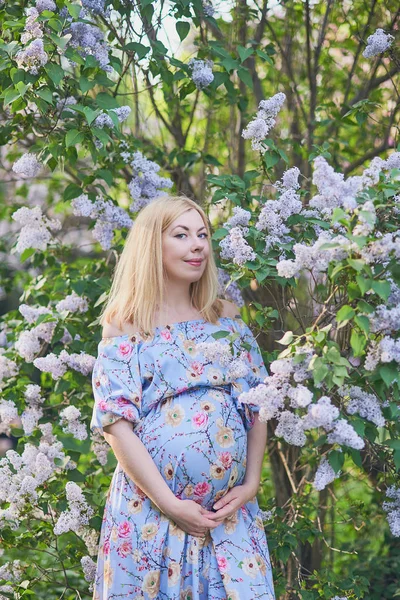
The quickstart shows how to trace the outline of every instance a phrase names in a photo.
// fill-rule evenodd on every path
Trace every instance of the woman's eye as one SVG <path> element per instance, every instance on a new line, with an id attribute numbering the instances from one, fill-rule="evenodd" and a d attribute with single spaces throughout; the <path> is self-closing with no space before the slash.
<path id="1" fill-rule="evenodd" d="M 182 233 L 180 234 L 178 234 L 174 237 L 178 237 L 184 235 L 187 235 L 183 233 Z M 207 239 L 208 235 L 207 233 L 203 233 L 199 235 L 204 235 Z"/>

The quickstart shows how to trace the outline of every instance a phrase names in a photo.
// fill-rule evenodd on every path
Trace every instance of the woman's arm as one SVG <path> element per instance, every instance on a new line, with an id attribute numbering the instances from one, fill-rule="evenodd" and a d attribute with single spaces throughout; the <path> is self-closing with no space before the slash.
<path id="1" fill-rule="evenodd" d="M 267 424 L 260 421 L 256 412 L 254 425 L 247 433 L 247 456 L 246 471 L 244 479 L 242 483 L 233 487 L 219 500 L 213 506 L 215 512 L 211 519 L 218 523 L 231 516 L 240 508 L 249 501 L 257 494 L 260 482 L 264 454 L 267 436 Z"/>
<path id="2" fill-rule="evenodd" d="M 212 513 L 191 500 L 182 500 L 176 497 L 163 478 L 152 458 L 142 442 L 132 429 L 132 424 L 124 419 L 120 419 L 114 423 L 104 427 L 104 437 L 111 447 L 119 463 L 124 471 L 165 515 L 171 519 L 182 529 L 192 535 L 203 536 L 207 530 L 218 526 L 209 517 Z"/>
<path id="3" fill-rule="evenodd" d="M 260 483 L 263 461 L 267 437 L 267 423 L 261 422 L 259 419 L 258 413 L 255 413 L 255 422 L 252 428 L 247 433 L 247 454 L 246 473 L 244 479 L 243 484 L 254 490 L 254 495 L 257 493 Z"/>

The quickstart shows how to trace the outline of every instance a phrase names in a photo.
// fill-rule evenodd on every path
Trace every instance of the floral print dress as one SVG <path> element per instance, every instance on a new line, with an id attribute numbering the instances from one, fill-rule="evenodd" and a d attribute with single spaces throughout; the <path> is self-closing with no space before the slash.
<path id="1" fill-rule="evenodd" d="M 95 403 L 90 427 L 93 433 L 102 434 L 104 426 L 122 418 L 131 422 L 135 433 L 144 444 L 167 484 L 178 498 L 194 500 L 208 509 L 232 487 L 241 483 L 246 472 L 247 431 L 252 427 L 257 406 L 245 404 L 238 400 L 239 395 L 262 382 L 268 376 L 257 342 L 248 326 L 237 317 L 221 317 L 216 325 L 202 319 L 181 322 L 156 328 L 152 339 L 130 334 L 100 340 L 92 378 Z M 266 537 L 256 496 L 203 538 L 187 534 L 161 512 L 135 483 L 127 476 L 118 463 L 107 496 L 101 530 L 93 600 L 125 599 L 188 600 L 275 600 L 272 572 Z M 197 347 L 201 342 L 212 343 L 230 344 L 234 359 L 244 350 L 249 373 L 244 377 L 233 379 L 219 361 L 208 362 Z"/>

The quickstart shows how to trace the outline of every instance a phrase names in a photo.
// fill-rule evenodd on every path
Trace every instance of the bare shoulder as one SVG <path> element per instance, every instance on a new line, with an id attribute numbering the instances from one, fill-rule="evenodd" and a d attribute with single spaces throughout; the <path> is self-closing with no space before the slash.
<path id="1" fill-rule="evenodd" d="M 221 299 L 221 301 L 223 305 L 222 317 L 228 317 L 233 318 L 239 316 L 240 318 L 240 311 L 238 307 L 232 302 L 225 300 Z"/>
<path id="2" fill-rule="evenodd" d="M 129 334 L 136 333 L 137 331 L 132 324 L 124 324 L 124 325 L 121 331 L 114 320 L 109 323 L 105 323 L 103 327 L 102 334 L 103 337 L 112 337 L 116 336 Z"/>

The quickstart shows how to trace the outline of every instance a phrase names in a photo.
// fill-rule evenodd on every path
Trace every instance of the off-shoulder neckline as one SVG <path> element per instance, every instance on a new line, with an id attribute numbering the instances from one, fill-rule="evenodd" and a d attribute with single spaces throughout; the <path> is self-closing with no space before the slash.
<path id="1" fill-rule="evenodd" d="M 203 322 L 208 323 L 213 325 L 217 325 L 217 323 L 212 323 L 203 318 L 199 319 L 194 319 L 177 322 L 167 324 L 163 326 L 158 326 L 154 327 L 155 331 L 159 329 L 165 329 L 168 327 L 187 324 L 192 323 Z M 139 334 L 139 332 L 134 332 L 130 333 L 122 334 L 116 336 L 112 336 L 102 337 L 100 341 L 113 339 L 128 338 Z M 242 318 L 239 314 L 238 316 L 234 317 L 223 316 L 219 317 L 218 321 L 222 320 L 222 319 L 235 321 L 242 320 Z"/>

